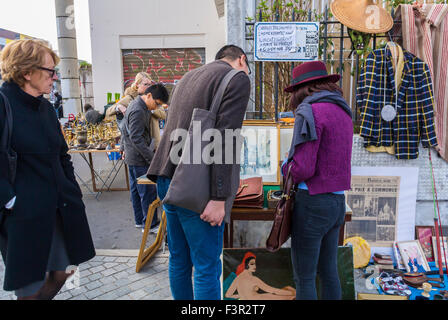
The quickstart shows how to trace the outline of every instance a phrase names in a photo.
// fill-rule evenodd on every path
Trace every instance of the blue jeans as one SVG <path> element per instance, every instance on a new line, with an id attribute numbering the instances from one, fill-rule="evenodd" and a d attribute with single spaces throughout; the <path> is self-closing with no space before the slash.
<path id="1" fill-rule="evenodd" d="M 134 213 L 135 223 L 136 225 L 145 224 L 148 210 L 149 206 L 157 199 L 157 191 L 155 185 L 138 185 L 136 179 L 146 174 L 149 166 L 129 166 L 130 182 L 130 187 L 131 199 L 133 207 Z M 157 215 L 154 215 L 154 217 L 150 227 L 156 226 L 159 223 Z"/>
<path id="2" fill-rule="evenodd" d="M 169 263 L 169 273 L 171 292 L 175 300 L 221 300 L 221 289 L 220 278 L 222 270 L 221 256 L 223 245 L 223 239 L 224 223 L 219 227 L 217 226 L 213 227 L 208 223 L 200 219 L 200 214 L 192 211 L 175 206 L 169 205 L 163 205 L 167 219 L 167 232 L 170 256 Z M 159 176 L 157 180 L 157 188 L 160 200 L 164 198 L 168 190 L 171 180 L 163 177 Z M 194 266 L 194 287 L 192 281 L 192 270 Z"/>
<path id="3" fill-rule="evenodd" d="M 337 262 L 338 240 L 340 228 L 344 221 L 345 213 L 345 196 L 329 193 L 310 196 L 308 191 L 299 189 L 296 195 L 295 200 L 294 213 L 292 219 L 291 250 L 291 255 L 294 273 L 294 280 L 296 284 L 296 300 L 317 300 L 316 285 L 316 274 L 319 273 L 321 298 L 324 300 L 341 300 L 341 288 L 338 273 Z"/>

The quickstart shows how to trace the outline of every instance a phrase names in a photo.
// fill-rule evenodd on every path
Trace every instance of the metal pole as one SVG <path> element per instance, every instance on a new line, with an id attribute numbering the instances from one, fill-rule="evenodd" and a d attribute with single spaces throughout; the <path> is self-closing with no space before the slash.
<path id="1" fill-rule="evenodd" d="M 359 87 L 358 86 L 359 67 L 359 56 L 360 55 L 356 54 L 356 64 L 355 81 L 355 88 Z M 358 105 L 356 105 L 355 120 L 355 121 L 358 125 Z"/>
<path id="2" fill-rule="evenodd" d="M 327 25 L 328 19 L 328 8 L 329 7 L 325 6 L 324 25 L 325 23 L 324 30 L 324 39 L 323 58 L 323 62 L 326 63 L 327 59 L 327 43 L 328 29 Z"/>
<path id="3" fill-rule="evenodd" d="M 274 82 L 275 92 L 275 119 L 276 123 L 278 121 L 278 117 L 279 91 L 278 89 L 279 85 L 279 66 L 278 62 L 275 62 L 274 69 L 274 76 L 275 84 Z M 280 21 L 279 20 L 279 7 L 277 2 L 276 15 L 276 22 Z"/>
<path id="4" fill-rule="evenodd" d="M 295 22 L 295 8 L 291 9 L 293 10 L 292 13 L 292 22 Z M 291 67 L 291 75 L 292 77 L 293 70 L 295 66 L 294 60 L 293 62 L 292 60 Z"/>
<path id="5" fill-rule="evenodd" d="M 343 85 L 343 81 L 344 67 L 343 63 L 344 47 L 344 25 L 342 24 L 340 24 L 341 28 L 340 49 L 340 60 L 339 58 L 340 66 L 340 86 L 342 89 Z"/>
<path id="6" fill-rule="evenodd" d="M 61 78 L 61 83 L 62 95 L 64 103 L 64 117 L 67 117 L 71 113 L 75 115 L 82 111 L 81 96 L 79 82 L 79 70 L 77 53 L 76 34 L 76 30 L 74 20 L 74 0 L 55 0 L 59 54 L 61 59 L 59 67 Z"/>
<path id="7" fill-rule="evenodd" d="M 260 120 L 263 119 L 263 62 L 260 61 L 258 64 L 259 66 L 259 108 L 260 106 L 259 114 L 259 118 Z M 261 23 L 262 19 L 262 11 L 260 8 L 259 16 L 259 20 Z"/>

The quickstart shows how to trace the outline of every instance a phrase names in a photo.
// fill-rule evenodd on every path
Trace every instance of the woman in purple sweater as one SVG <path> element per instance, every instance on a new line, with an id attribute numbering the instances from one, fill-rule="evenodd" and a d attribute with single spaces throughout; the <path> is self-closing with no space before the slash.
<path id="1" fill-rule="evenodd" d="M 344 221 L 345 211 L 345 200 L 344 191 L 350 189 L 351 175 L 351 161 L 353 130 L 351 110 L 342 96 L 342 91 L 336 83 L 339 79 L 340 75 L 328 75 L 324 63 L 318 61 L 304 63 L 293 70 L 293 83 L 284 90 L 291 93 L 290 107 L 295 113 L 294 135 L 288 158 L 282 168 L 283 175 L 286 176 L 289 170 L 298 187 L 296 195 L 292 222 L 291 253 L 297 292 L 296 298 L 302 300 L 317 299 L 316 286 L 316 275 L 318 272 L 321 285 L 321 299 L 341 299 L 341 289 L 337 267 L 337 254 L 339 230 Z"/>

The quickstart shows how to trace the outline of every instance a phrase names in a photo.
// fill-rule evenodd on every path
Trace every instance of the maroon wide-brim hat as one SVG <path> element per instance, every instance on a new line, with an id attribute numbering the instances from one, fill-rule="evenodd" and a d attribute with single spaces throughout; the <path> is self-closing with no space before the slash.
<path id="1" fill-rule="evenodd" d="M 304 63 L 298 66 L 293 69 L 293 78 L 291 83 L 288 87 L 283 90 L 286 92 L 292 92 L 302 85 L 311 81 L 321 79 L 327 79 L 330 81 L 335 83 L 340 80 L 340 75 L 334 74 L 328 75 L 326 67 L 324 63 L 320 61 L 313 61 Z"/>

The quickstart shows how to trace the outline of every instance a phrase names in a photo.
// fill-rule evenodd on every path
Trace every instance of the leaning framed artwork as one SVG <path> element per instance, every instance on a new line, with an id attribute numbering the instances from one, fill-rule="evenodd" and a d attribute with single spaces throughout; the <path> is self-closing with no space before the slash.
<path id="1" fill-rule="evenodd" d="M 431 271 L 422 248 L 418 240 L 413 240 L 411 241 L 405 241 L 397 242 L 398 247 L 404 264 L 406 268 L 407 272 L 412 272 L 417 273 Z"/>
<path id="2" fill-rule="evenodd" d="M 432 237 L 434 234 L 434 227 L 430 226 L 416 226 L 415 229 L 416 238 L 420 243 L 423 250 L 426 258 L 428 262 L 433 262 L 434 260 L 432 241 Z"/>
<path id="3" fill-rule="evenodd" d="M 265 185 L 280 185 L 280 132 L 278 124 L 272 121 L 244 121 L 241 133 L 243 138 L 242 142 L 241 157 L 241 165 L 240 178 L 245 179 L 257 176 L 261 176 Z"/>

